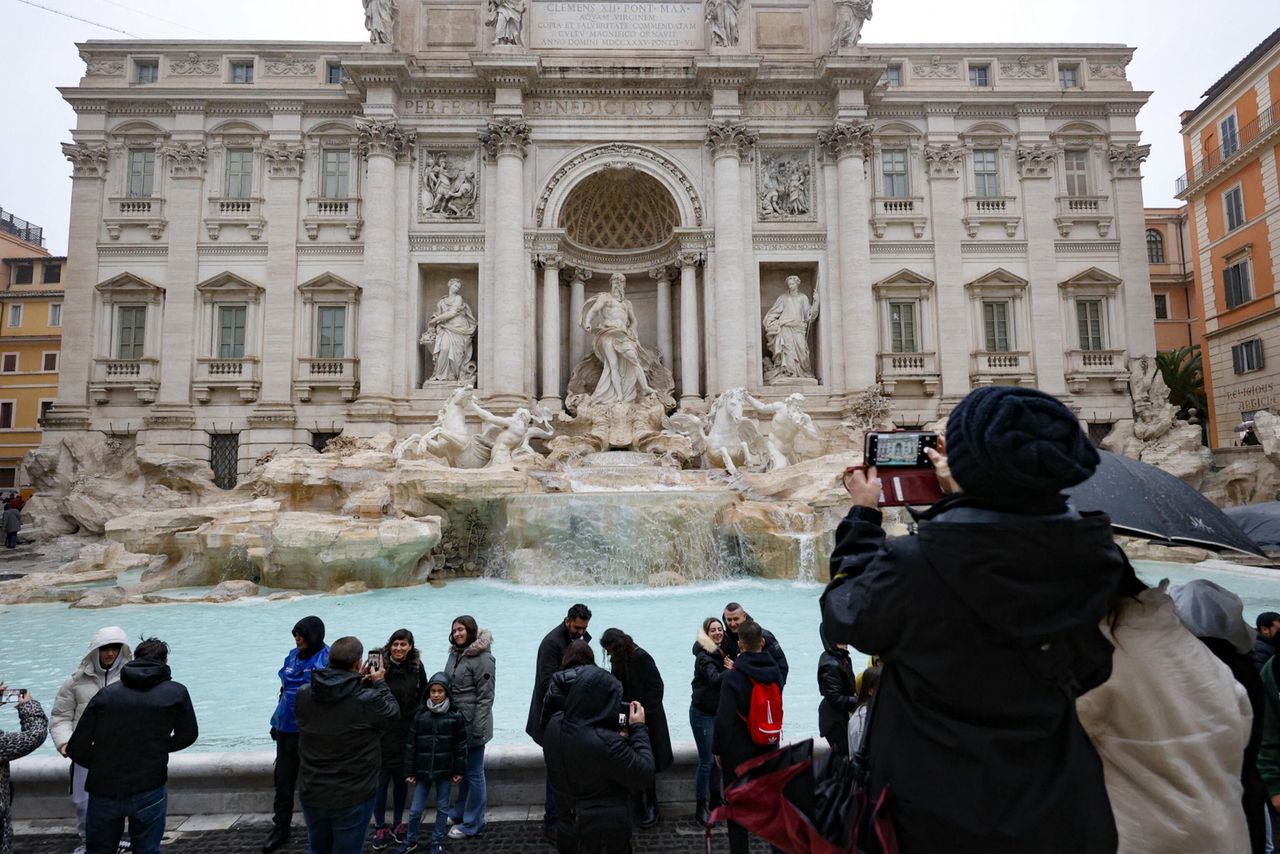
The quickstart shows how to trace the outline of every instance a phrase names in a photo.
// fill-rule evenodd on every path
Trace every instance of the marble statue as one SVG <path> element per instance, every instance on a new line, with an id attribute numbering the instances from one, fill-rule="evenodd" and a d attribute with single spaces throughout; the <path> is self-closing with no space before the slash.
<path id="1" fill-rule="evenodd" d="M 747 412 L 748 407 L 758 404 L 744 388 L 734 388 L 725 391 L 717 398 L 704 418 L 685 413 L 674 413 L 668 420 L 671 430 L 690 436 L 694 441 L 694 450 L 701 452 L 706 463 L 722 466 L 732 475 L 737 474 L 739 467 L 751 469 L 759 466 L 766 452 L 756 424 Z"/>
<path id="2" fill-rule="evenodd" d="M 524 0 L 488 0 L 488 14 L 486 25 L 495 27 L 493 45 L 513 45 L 518 46 L 522 44 L 522 29 L 523 15 L 526 8 Z"/>
<path id="3" fill-rule="evenodd" d="M 786 278 L 787 293 L 780 295 L 764 319 L 763 323 L 769 356 L 766 360 L 764 377 L 767 384 L 783 384 L 799 380 L 815 380 L 808 338 L 809 328 L 819 314 L 819 295 L 815 287 L 812 303 L 807 296 L 799 291 L 800 277 L 792 275 Z"/>
<path id="4" fill-rule="evenodd" d="M 1138 440 L 1149 441 L 1157 439 L 1168 433 L 1175 423 L 1177 407 L 1169 402 L 1169 390 L 1155 360 L 1149 356 L 1141 356 L 1133 360 L 1130 367 L 1129 389 L 1132 398 L 1135 417 L 1133 431 Z"/>
<path id="5" fill-rule="evenodd" d="M 810 169 L 807 157 L 764 156 L 761 165 L 760 186 L 758 192 L 761 220 L 807 216 L 811 210 L 809 187 Z"/>
<path id="6" fill-rule="evenodd" d="M 815 441 L 819 439 L 819 433 L 810 416 L 803 411 L 805 396 L 799 393 L 792 393 L 784 401 L 768 404 L 764 403 L 747 394 L 747 401 L 758 413 L 771 415 L 770 431 L 765 438 L 765 449 L 768 459 L 767 470 L 772 471 L 794 464 L 799 461 L 795 445 L 798 438 L 803 435 Z"/>
<path id="7" fill-rule="evenodd" d="M 474 218 L 477 198 L 475 171 L 467 165 L 451 168 L 447 152 L 427 152 L 428 165 L 424 169 L 422 181 L 423 194 L 420 211 L 427 216 L 450 219 Z"/>
<path id="8" fill-rule="evenodd" d="M 550 428 L 549 420 L 544 414 L 541 418 L 541 425 L 534 424 L 534 415 L 528 408 L 520 407 L 509 417 L 496 416 L 481 407 L 473 399 L 469 409 L 484 422 L 500 429 L 492 442 L 492 449 L 490 457 L 485 467 L 508 465 L 517 457 L 537 454 L 528 444 L 530 440 L 538 438 L 551 438 L 554 434 L 554 430 Z"/>
<path id="9" fill-rule="evenodd" d="M 610 277 L 611 291 L 595 296 L 584 305 L 579 323 L 587 333 L 593 333 L 593 353 L 602 366 L 601 375 L 590 397 L 592 404 L 631 403 L 656 393 L 648 381 L 642 359 L 642 348 L 635 332 L 636 322 L 633 306 L 625 296 L 625 275 L 617 272 Z"/>
<path id="10" fill-rule="evenodd" d="M 713 46 L 718 47 L 732 47 L 737 45 L 739 41 L 738 14 L 739 0 L 705 0 L 705 18 L 710 26 Z"/>
<path id="11" fill-rule="evenodd" d="M 419 343 L 432 349 L 433 373 L 427 383 L 463 381 L 474 378 L 476 367 L 472 360 L 473 344 L 477 323 L 470 307 L 459 292 L 462 286 L 461 280 L 454 278 L 448 281 L 448 296 L 439 300 Z"/>
<path id="12" fill-rule="evenodd" d="M 363 0 L 365 15 L 365 26 L 370 35 L 370 42 L 374 44 L 394 44 L 394 29 L 398 14 L 397 4 L 396 0 Z"/>
<path id="13" fill-rule="evenodd" d="M 451 468 L 482 468 L 489 462 L 497 430 L 494 426 L 478 434 L 467 423 L 467 415 L 483 412 L 476 400 L 476 389 L 464 386 L 454 391 L 439 410 L 435 424 L 426 434 L 414 434 L 398 443 L 392 451 L 394 460 L 411 459 L 423 459 L 432 456 L 442 458 Z"/>
<path id="14" fill-rule="evenodd" d="M 836 14 L 832 37 L 831 52 L 835 53 L 842 49 L 856 46 L 860 40 L 862 28 L 866 21 L 872 19 L 872 0 L 834 0 Z"/>

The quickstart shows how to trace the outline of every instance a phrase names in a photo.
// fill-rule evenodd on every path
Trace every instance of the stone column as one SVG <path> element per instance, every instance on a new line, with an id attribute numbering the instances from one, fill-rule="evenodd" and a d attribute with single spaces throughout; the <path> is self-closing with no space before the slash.
<path id="1" fill-rule="evenodd" d="M 395 119 L 357 119 L 360 149 L 366 164 L 366 173 L 362 196 L 364 220 L 364 279 L 359 312 L 359 337 L 357 353 L 360 367 L 360 394 L 352 413 L 376 420 L 390 420 L 393 388 L 393 360 L 396 343 L 391 332 L 395 325 L 396 249 L 396 159 L 411 152 L 416 134 L 402 130 Z"/>
<path id="2" fill-rule="evenodd" d="M 926 145 L 924 155 L 929 181 L 931 219 L 933 228 L 935 269 L 934 297 L 940 322 L 930 325 L 936 329 L 936 349 L 944 405 L 956 403 L 968 393 L 970 385 L 969 368 L 971 337 L 965 320 L 968 310 L 966 296 L 961 279 L 964 204 L 961 180 L 964 148 L 950 143 Z"/>
<path id="3" fill-rule="evenodd" d="M 700 344 L 697 293 L 697 266 L 702 259 L 701 252 L 680 252 L 681 278 L 680 300 L 681 324 L 680 340 L 681 368 L 680 410 L 700 409 L 703 401 L 699 389 L 700 361 Z"/>
<path id="4" fill-rule="evenodd" d="M 582 312 L 585 305 L 585 281 L 592 277 L 592 271 L 579 267 L 574 269 L 571 281 L 570 298 L 570 315 L 569 320 L 571 333 L 569 337 L 570 349 L 570 366 L 570 373 L 586 355 L 586 344 L 585 333 L 579 324 Z"/>
<path id="5" fill-rule="evenodd" d="M 72 163 L 73 177 L 68 242 L 68 264 L 64 274 L 63 324 L 59 370 L 59 388 L 57 400 L 43 429 L 87 429 L 89 425 L 87 389 L 93 360 L 98 354 L 94 343 L 102 343 L 110 354 L 111 341 L 97 342 L 93 331 L 94 290 L 98 277 L 97 248 L 108 159 L 108 149 L 102 144 L 63 144 L 63 155 Z"/>
<path id="6" fill-rule="evenodd" d="M 837 161 L 837 180 L 839 273 L 841 300 L 843 311 L 840 350 L 844 366 L 846 391 L 862 390 L 876 384 L 877 319 L 875 301 L 870 285 L 870 238 L 868 218 L 868 201 L 864 165 L 873 124 L 836 122 L 832 127 L 819 133 L 819 141 Z"/>
<path id="7" fill-rule="evenodd" d="M 1056 162 L 1056 152 L 1046 145 L 1022 146 L 1017 151 L 1024 208 L 1023 226 L 1027 241 L 1028 288 L 1024 298 L 1029 305 L 1030 328 L 1025 336 L 1019 334 L 1017 348 L 1031 352 L 1035 371 L 1035 385 L 1045 392 L 1059 396 L 1066 396 L 1062 301 L 1058 286 L 1054 221 L 1056 210 L 1052 180 Z"/>
<path id="8" fill-rule="evenodd" d="M 562 405 L 561 382 L 561 359 L 560 272 L 563 260 L 558 253 L 545 253 L 538 256 L 538 260 L 543 266 L 541 375 L 542 391 L 540 403 L 552 411 L 559 411 Z"/>
<path id="9" fill-rule="evenodd" d="M 1125 318 L 1125 344 L 1131 357 L 1155 354 L 1154 325 L 1154 305 L 1150 295 L 1150 270 L 1146 253 L 1146 229 L 1143 205 L 1141 164 L 1149 155 L 1151 146 L 1147 145 L 1128 144 L 1123 146 L 1113 146 L 1108 153 L 1112 169 L 1114 214 L 1116 223 L 1116 235 L 1120 241 L 1120 276 L 1123 280 L 1124 296 L 1121 315 Z M 1110 347 L 1117 348 L 1114 336 Z M 1112 317 L 1121 316 L 1118 311 Z"/>
<path id="10" fill-rule="evenodd" d="M 669 370 L 673 369 L 672 315 L 671 308 L 671 285 L 672 271 L 666 267 L 660 267 L 650 270 L 650 277 L 657 281 L 656 311 L 657 317 L 657 344 L 663 363 Z"/>
<path id="11" fill-rule="evenodd" d="M 527 402 L 525 373 L 526 331 L 530 325 L 525 315 L 526 293 L 524 287 L 529 270 L 524 245 L 524 160 L 531 127 L 525 122 L 508 118 L 489 122 L 479 139 L 496 162 L 496 201 L 494 232 L 496 243 L 491 253 L 493 261 L 494 300 L 487 309 L 494 315 L 491 325 L 493 340 L 493 377 L 481 378 L 489 400 L 515 407 Z"/>
<path id="12" fill-rule="evenodd" d="M 747 333 L 749 328 L 754 333 L 754 324 L 747 324 L 746 301 L 743 287 L 746 280 L 744 258 L 747 253 L 743 238 L 743 204 L 741 196 L 741 164 L 744 157 L 749 157 L 758 136 L 743 123 L 727 120 L 709 124 L 706 144 L 711 150 L 714 170 L 715 262 L 714 290 L 716 369 L 716 393 L 730 388 L 749 387 L 759 368 L 748 363 Z"/>

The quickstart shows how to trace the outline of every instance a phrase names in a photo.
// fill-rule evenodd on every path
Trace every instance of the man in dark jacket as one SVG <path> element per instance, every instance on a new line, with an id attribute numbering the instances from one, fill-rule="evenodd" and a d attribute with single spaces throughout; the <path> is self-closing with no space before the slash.
<path id="1" fill-rule="evenodd" d="M 739 652 L 732 669 L 726 671 L 721 681 L 721 693 L 717 711 L 713 740 L 717 764 L 722 769 L 726 791 L 732 786 L 738 765 L 777 748 L 777 744 L 758 744 L 747 729 L 754 683 L 781 685 L 781 673 L 775 659 L 764 650 L 764 631 L 755 621 L 747 620 L 738 625 Z M 747 830 L 735 822 L 728 821 L 728 832 L 731 854 L 749 854 L 749 842 Z"/>
<path id="2" fill-rule="evenodd" d="M 539 644 L 536 661 L 535 680 L 526 725 L 526 733 L 538 743 L 541 726 L 542 710 L 548 686 L 552 676 L 559 668 L 563 657 L 570 643 L 579 639 L 589 642 L 591 637 L 587 630 L 592 611 L 584 604 L 577 603 L 570 608 L 562 624 L 551 630 Z M 544 817 L 544 835 L 551 839 L 556 823 L 556 809 L 549 776 L 545 788 Z"/>
<path id="3" fill-rule="evenodd" d="M 743 623 L 753 619 L 738 602 L 731 602 L 726 605 L 722 615 L 725 628 L 725 636 L 721 646 L 728 657 L 735 660 L 739 652 L 739 642 L 738 629 Z M 772 658 L 778 666 L 781 677 L 779 681 L 780 686 L 785 687 L 789 669 L 788 662 L 781 646 L 772 632 L 762 628 L 764 639 L 764 652 Z"/>
<path id="4" fill-rule="evenodd" d="M 380 666 L 362 667 L 363 645 L 355 637 L 343 637 L 330 646 L 329 667 L 312 672 L 311 682 L 298 690 L 295 711 L 300 731 L 300 798 L 307 827 L 310 854 L 350 854 L 360 851 L 370 819 L 380 770 L 382 732 L 399 718 L 399 709 Z"/>
<path id="5" fill-rule="evenodd" d="M 159 854 L 167 811 L 167 767 L 169 754 L 189 747 L 199 737 L 196 716 L 186 688 L 172 679 L 167 662 L 169 647 L 160 639 L 148 638 L 135 647 L 133 660 L 122 667 L 120 681 L 101 689 L 88 704 L 67 745 L 67 756 L 88 771 L 85 789 L 90 795 L 86 823 L 86 854 L 116 854 L 128 818 L 132 852 L 136 854 Z"/>
<path id="6" fill-rule="evenodd" d="M 858 700 L 855 674 L 847 644 L 832 644 L 823 636 L 824 650 L 819 659 L 817 673 L 818 686 L 822 698 L 819 707 L 819 732 L 836 754 L 843 756 L 849 756 L 848 724 L 850 715 L 857 706 Z"/>
<path id="7" fill-rule="evenodd" d="M 1249 655 L 1256 668 L 1260 670 L 1276 654 L 1276 645 L 1280 640 L 1280 613 L 1272 612 L 1263 612 L 1257 616 L 1255 625 L 1257 633 L 1253 648 Z"/>
<path id="8" fill-rule="evenodd" d="M 294 710 L 298 688 L 309 682 L 313 671 L 328 666 L 329 647 L 324 644 L 325 626 L 318 616 L 307 616 L 298 621 L 292 629 L 294 648 L 287 653 L 278 674 L 281 684 L 277 705 L 271 719 L 271 735 L 276 747 L 274 778 L 273 826 L 262 848 L 268 854 L 284 846 L 290 837 L 299 764 L 298 748 L 299 736 Z"/>
<path id="9" fill-rule="evenodd" d="M 556 845 L 560 854 L 576 854 L 580 851 L 595 854 L 625 854 L 630 851 L 632 794 L 647 789 L 654 781 L 655 768 L 643 706 L 637 702 L 630 703 L 625 728 L 620 727 L 619 715 L 624 693 L 620 682 L 604 670 L 589 664 L 582 668 L 567 697 L 564 711 L 554 714 L 543 735 L 542 748 L 557 803 Z"/>
<path id="10" fill-rule="evenodd" d="M 868 734 L 872 794 L 891 787 L 891 810 L 903 854 L 948 850 L 1011 854 L 1033 851 L 1115 852 L 1117 837 L 1099 758 L 1076 716 L 1075 698 L 1110 676 L 1112 648 L 1098 629 L 1126 567 L 1104 513 L 1080 514 L 1069 506 L 1060 491 L 1090 477 L 1100 459 L 1072 412 L 1051 396 L 1023 386 L 993 386 L 972 391 L 949 415 L 944 454 L 930 454 L 945 492 L 960 490 L 919 516 L 918 534 L 886 540 L 877 503 L 882 489 L 874 471 L 849 473 L 845 482 L 855 505 L 837 531 L 830 583 L 821 600 L 826 638 L 884 658 L 883 670 Z"/>

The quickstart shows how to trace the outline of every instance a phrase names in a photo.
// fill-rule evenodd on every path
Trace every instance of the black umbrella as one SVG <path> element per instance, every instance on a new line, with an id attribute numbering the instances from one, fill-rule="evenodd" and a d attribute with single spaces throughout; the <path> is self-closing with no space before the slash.
<path id="1" fill-rule="evenodd" d="M 1080 511 L 1104 511 L 1110 516 L 1113 528 L 1123 534 L 1216 550 L 1228 549 L 1265 557 L 1261 549 L 1236 524 L 1204 496 L 1172 474 L 1137 460 L 1100 451 L 1102 462 L 1092 477 L 1067 491 Z"/>
<path id="2" fill-rule="evenodd" d="M 1236 507 L 1225 508 L 1223 512 L 1244 531 L 1248 537 L 1264 549 L 1280 550 L 1280 500 Z"/>

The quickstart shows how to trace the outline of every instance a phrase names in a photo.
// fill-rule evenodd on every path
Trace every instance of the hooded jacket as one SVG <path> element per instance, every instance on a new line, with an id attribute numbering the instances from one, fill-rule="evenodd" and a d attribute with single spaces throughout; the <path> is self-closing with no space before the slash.
<path id="1" fill-rule="evenodd" d="M 299 790 L 303 804 L 322 808 L 339 809 L 361 803 L 374 795 L 381 765 L 381 739 L 383 731 L 399 718 L 399 707 L 385 680 L 364 687 L 359 673 L 326 667 L 312 671 L 310 682 L 299 689 L 295 708 L 299 730 Z"/>
<path id="2" fill-rule="evenodd" d="M 537 742 L 541 736 L 540 728 L 543 704 L 552 675 L 559 670 L 560 664 L 569 645 L 573 639 L 563 622 L 548 633 L 540 643 L 537 653 L 534 685 L 526 725 L 526 733 Z M 590 633 L 584 633 L 583 640 L 589 643 L 591 639 Z"/>
<path id="3" fill-rule="evenodd" d="M 691 686 L 691 705 L 703 714 L 712 715 L 716 714 L 719 702 L 721 681 L 726 670 L 724 662 L 725 653 L 711 639 L 703 630 L 699 629 L 692 651 L 695 658 Z"/>
<path id="4" fill-rule="evenodd" d="M 564 710 L 567 698 L 578 676 L 582 674 L 586 668 L 595 667 L 594 663 L 571 666 L 558 671 L 552 675 L 543 704 L 541 722 L 538 738 L 540 738 L 550 720 L 556 713 Z"/>
<path id="5" fill-rule="evenodd" d="M 784 687 L 789 673 L 789 665 L 784 652 L 775 635 L 767 629 L 762 629 L 764 638 L 764 652 L 773 658 L 778 667 L 780 676 L 779 684 Z M 726 622 L 725 627 L 725 636 L 721 646 L 730 659 L 735 661 L 739 653 L 739 643 L 737 633 L 730 631 Z"/>
<path id="6" fill-rule="evenodd" d="M 856 681 L 850 654 L 847 649 L 840 649 L 824 639 L 824 650 L 819 659 L 817 671 L 817 679 L 821 700 L 818 711 L 819 732 L 822 737 L 834 743 L 847 743 L 848 737 L 847 730 L 849 718 L 858 703 Z"/>
<path id="7" fill-rule="evenodd" d="M 753 688 L 752 680 L 765 684 L 781 682 L 780 669 L 772 656 L 763 652 L 740 652 L 734 662 L 733 670 L 726 671 L 721 682 L 721 693 L 715 721 L 713 741 L 715 755 L 721 756 L 722 766 L 726 775 L 733 775 L 737 766 L 749 759 L 775 749 L 777 745 L 763 745 L 755 743 L 748 733 L 746 721 L 750 707 L 750 700 Z"/>
<path id="8" fill-rule="evenodd" d="M 404 754 L 404 748 L 410 725 L 426 690 L 427 682 L 420 658 L 420 651 L 416 648 L 411 648 L 404 661 L 397 664 L 391 657 L 390 647 L 382 649 L 382 658 L 385 670 L 385 681 L 396 700 L 399 711 L 398 719 L 384 730 L 381 740 L 381 760 L 383 769 L 400 769 Z"/>
<path id="9" fill-rule="evenodd" d="M 543 736 L 542 747 L 562 831 L 576 836 L 585 846 L 611 832 L 629 836 L 630 820 L 629 801 L 630 793 L 647 789 L 653 782 L 655 770 L 647 725 L 633 725 L 625 738 L 618 730 L 617 719 L 623 698 L 623 687 L 610 673 L 593 665 L 584 665 L 568 694 L 564 711 L 552 716 Z"/>
<path id="10" fill-rule="evenodd" d="M 837 530 L 830 582 L 821 600 L 825 637 L 883 658 L 883 670 L 868 735 L 872 792 L 892 786 L 892 810 L 903 854 L 934 850 L 1014 854 L 1032 851 L 1113 852 L 1117 834 L 1105 790 L 1101 761 L 1076 717 L 1074 697 L 1104 682 L 1110 673 L 1112 647 L 1097 628 L 1127 567 L 1104 514 L 1079 514 L 1065 509 L 1050 515 L 1003 513 L 960 495 L 943 500 L 919 517 L 918 534 L 886 540 L 878 510 L 854 507 Z"/>
<path id="11" fill-rule="evenodd" d="M 474 641 L 461 650 L 451 644 L 444 671 L 451 681 L 450 694 L 453 702 L 467 722 L 469 746 L 479 746 L 487 743 L 493 738 L 493 725 L 492 712 L 496 686 L 496 662 L 491 652 L 492 636 L 489 630 L 480 628 Z"/>
<path id="12" fill-rule="evenodd" d="M 187 748 L 197 740 L 199 727 L 187 689 L 182 684 L 172 680 L 170 667 L 151 659 L 135 659 L 121 669 L 120 680 L 97 693 L 87 706 L 67 746 L 68 757 L 88 771 L 85 789 L 91 794 L 121 799 L 162 786 L 167 780 L 168 754 Z"/>
<path id="13" fill-rule="evenodd" d="M 124 629 L 110 625 L 96 631 L 81 662 L 60 686 L 50 713 L 49 728 L 55 747 L 62 748 L 70 739 L 73 731 L 90 700 L 102 688 L 119 680 L 121 670 L 133 657 Z M 120 654 L 109 670 L 104 671 L 99 662 L 97 653 L 101 647 L 116 643 L 121 644 Z"/>
<path id="14" fill-rule="evenodd" d="M 450 700 L 448 708 L 441 712 L 430 710 L 427 697 L 419 707 L 411 723 L 404 749 L 402 771 L 405 777 L 417 777 L 421 782 L 440 780 L 465 773 L 468 741 L 466 719 L 452 700 L 449 676 L 439 671 L 428 682 L 428 687 L 438 684 L 443 686 Z"/>
<path id="15" fill-rule="evenodd" d="M 281 681 L 281 689 L 277 705 L 271 720 L 271 727 L 279 732 L 296 733 L 299 729 L 294 710 L 297 692 L 301 686 L 309 682 L 312 672 L 328 666 L 329 647 L 324 644 L 325 627 L 319 617 L 309 616 L 300 620 L 293 628 L 293 632 L 303 637 L 306 645 L 300 649 L 296 647 L 288 653 L 278 674 Z"/>

